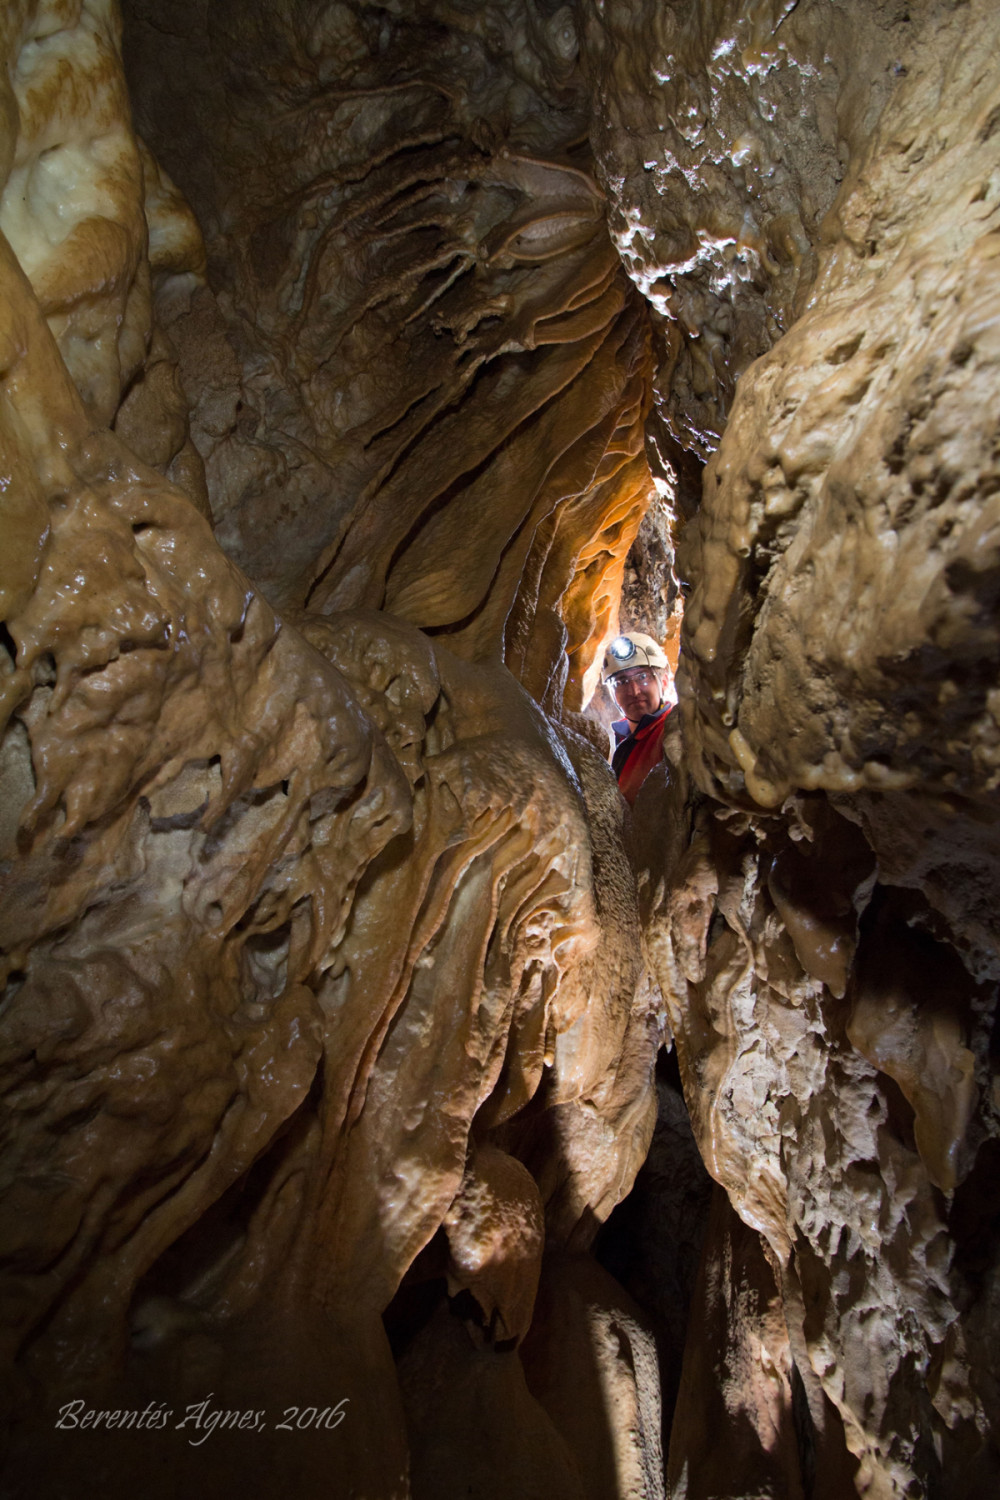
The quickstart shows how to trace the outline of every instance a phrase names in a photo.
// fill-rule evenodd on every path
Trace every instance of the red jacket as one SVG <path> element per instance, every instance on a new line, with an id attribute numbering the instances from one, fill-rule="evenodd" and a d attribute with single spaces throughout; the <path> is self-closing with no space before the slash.
<path id="1" fill-rule="evenodd" d="M 645 778 L 661 758 L 663 737 L 672 704 L 664 705 L 653 714 L 645 715 L 633 730 L 627 720 L 616 721 L 612 726 L 617 743 L 612 759 L 612 766 L 623 794 L 630 805 L 634 803 L 638 791 Z"/>

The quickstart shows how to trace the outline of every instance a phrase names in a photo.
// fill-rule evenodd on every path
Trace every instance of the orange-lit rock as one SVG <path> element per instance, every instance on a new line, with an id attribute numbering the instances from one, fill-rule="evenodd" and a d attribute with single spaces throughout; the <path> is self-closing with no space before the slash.
<path id="1" fill-rule="evenodd" d="M 4 555 L 2 942 L 6 988 L 0 1034 L 9 1125 L 2 1170 L 5 1272 L 4 1342 L 16 1374 L 5 1415 L 12 1426 L 10 1482 L 42 1490 L 172 1489 L 177 1475 L 224 1472 L 254 1493 L 273 1493 L 279 1472 L 312 1492 L 337 1453 L 352 1484 L 403 1493 L 408 1449 L 394 1368 L 379 1320 L 412 1262 L 445 1225 L 455 1281 L 472 1287 L 506 1339 L 529 1326 L 543 1238 L 586 1241 L 635 1176 L 652 1128 L 651 1068 L 662 1027 L 651 1003 L 633 1004 L 640 973 L 633 888 L 613 780 L 597 754 L 546 718 L 504 667 L 464 661 L 403 618 L 356 609 L 281 618 L 213 538 L 180 413 L 178 381 L 148 294 L 177 321 L 205 270 L 199 238 L 179 197 L 132 136 L 109 10 L 35 8 L 8 37 L 10 68 L 53 60 L 44 110 L 37 91 L 7 117 L 11 161 L 49 151 L 42 124 L 75 98 L 92 173 L 77 177 L 84 202 L 60 256 L 41 219 L 59 208 L 57 183 L 27 228 L 13 165 L 3 207 L 34 285 L 3 241 L 5 440 L 12 549 Z M 83 1474 L 71 1431 L 50 1442 L 57 1408 L 76 1399 L 111 1409 L 194 1405 L 208 1393 L 228 1409 L 303 1407 L 325 1392 L 348 1401 L 350 1421 L 308 1430 L 289 1471 L 277 1440 L 249 1447 L 230 1431 L 206 1472 L 178 1426 L 147 1434 L 154 1447 L 122 1449 L 113 1430 L 96 1433 Z M 571 452 L 575 487 L 553 489 L 543 508 L 581 499 L 595 474 L 606 488 L 640 450 L 618 427 L 640 421 L 645 366 L 641 308 L 620 278 L 602 307 L 626 364 L 605 370 L 598 442 L 585 437 L 593 406 L 551 415 Z M 584 238 L 600 235 L 599 197 L 580 172 L 565 171 L 586 205 Z M 504 1132 L 534 1102 L 519 1165 Z M 498 656 L 509 596 L 484 653 Z M 576 552 L 563 539 L 564 588 L 572 581 Z M 617 279 L 606 241 L 598 278 Z M 522 526 L 510 516 L 498 549 Z"/>
<path id="2" fill-rule="evenodd" d="M 776 1497 L 978 1500 L 1000 1487 L 997 759 L 998 21 L 991 0 L 739 0 L 391 5 L 164 0 L 112 0 L 16 0 L 0 18 L 0 1090 L 0 1253 L 11 1493 L 443 1496 Z M 665 1224 L 628 1297 L 590 1257 L 598 1230 L 629 1190 L 654 1129 L 653 1061 L 671 1033 L 697 1148 L 719 1187 L 696 1281 L 679 1275 L 670 1317 L 648 1277 L 694 1259 L 701 1218 L 670 1249 Z M 602 643 L 621 619 L 648 626 L 677 653 L 681 705 L 631 819 L 584 718 Z M 140 1433 L 55 1427 L 57 1408 L 75 1400 L 106 1411 L 172 1410 L 175 1421 Z M 208 1419 L 263 1412 L 260 1432 Z M 660 1372 L 675 1429 L 660 1434 Z"/>
<path id="3" fill-rule="evenodd" d="M 997 1485 L 995 1364 L 981 1346 L 1000 1266 L 990 1181 L 996 1133 L 997 834 L 994 715 L 997 645 L 994 575 L 996 236 L 996 18 L 993 6 L 833 7 L 818 5 L 664 8 L 654 24 L 641 7 L 593 7 L 586 32 L 586 65 L 602 92 L 594 134 L 602 177 L 621 193 L 611 221 L 631 273 L 664 319 L 657 402 L 669 462 L 686 450 L 708 459 L 703 499 L 678 552 L 678 574 L 689 586 L 679 680 L 681 707 L 670 791 L 651 783 L 637 807 L 648 948 L 670 1011 L 695 1131 L 710 1169 L 775 1255 L 794 1356 L 815 1425 L 826 1399 L 838 1409 L 864 1494 L 988 1493 Z M 775 237 L 791 206 L 799 218 L 784 253 Z"/>
<path id="4" fill-rule="evenodd" d="M 417 18 L 385 13 L 377 43 L 362 7 L 338 7 L 336 19 L 274 6 L 229 7 L 216 17 L 183 3 L 165 41 L 156 6 L 128 6 L 129 59 L 141 126 L 170 170 L 182 175 L 208 237 L 210 259 L 227 266 L 214 306 L 201 299 L 171 322 L 220 540 L 276 604 L 319 609 L 380 608 L 433 632 L 469 660 L 502 659 L 550 711 L 578 710 L 595 685 L 592 662 L 615 625 L 624 561 L 651 494 L 641 428 L 650 403 L 652 370 L 646 309 L 621 269 L 584 142 L 586 111 L 568 8 L 543 26 L 531 7 Z M 284 540 L 273 546 L 272 517 L 280 514 Z M 236 355 L 224 395 L 218 376 Z"/>

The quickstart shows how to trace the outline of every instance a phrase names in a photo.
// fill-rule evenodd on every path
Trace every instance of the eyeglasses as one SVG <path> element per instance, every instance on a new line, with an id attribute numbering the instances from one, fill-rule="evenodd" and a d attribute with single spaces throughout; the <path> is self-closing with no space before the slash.
<path id="1" fill-rule="evenodd" d="M 646 688 L 655 681 L 654 673 L 648 670 L 642 669 L 632 672 L 628 676 L 623 675 L 613 679 L 611 683 L 613 691 L 616 695 L 623 690 L 629 687 L 640 689 Z"/>

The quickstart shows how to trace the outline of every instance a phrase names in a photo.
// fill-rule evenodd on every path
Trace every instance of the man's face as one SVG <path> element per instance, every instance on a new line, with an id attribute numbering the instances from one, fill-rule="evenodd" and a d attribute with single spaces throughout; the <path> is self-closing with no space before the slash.
<path id="1" fill-rule="evenodd" d="M 618 672 L 611 681 L 612 691 L 617 704 L 629 723 L 636 724 L 646 714 L 655 712 L 662 700 L 662 673 L 647 667 L 635 667 Z"/>

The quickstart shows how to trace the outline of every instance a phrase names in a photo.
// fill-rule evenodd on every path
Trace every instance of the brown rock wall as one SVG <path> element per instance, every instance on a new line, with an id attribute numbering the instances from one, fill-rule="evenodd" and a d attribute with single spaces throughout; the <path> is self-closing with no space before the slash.
<path id="1" fill-rule="evenodd" d="M 656 1495 L 663 1466 L 650 1328 L 585 1257 L 598 1227 L 629 1188 L 653 1132 L 652 1064 L 669 1021 L 700 1155 L 720 1187 L 694 1302 L 666 1479 L 673 1494 L 985 1498 L 998 1485 L 997 711 L 997 15 L 986 1 L 542 5 L 129 3 L 126 42 L 135 136 L 114 8 L 104 0 L 20 0 L 0 17 L 0 523 L 0 891 L 3 1303 L 14 1493 L 311 1493 Z M 628 816 L 599 754 L 570 727 L 596 681 L 595 655 L 621 615 L 672 629 L 679 615 L 669 568 L 688 596 L 667 758 Z M 59 1403 L 182 1409 L 207 1395 L 236 1410 L 314 1405 L 321 1390 L 349 1413 L 282 1445 L 220 1430 L 204 1453 L 179 1432 L 52 1434 Z"/>
<path id="2" fill-rule="evenodd" d="M 658 406 L 672 441 L 706 459 L 719 444 L 740 375 L 792 325 L 815 275 L 826 215 L 852 155 L 863 147 L 896 80 L 905 74 L 923 8 L 820 0 L 727 0 L 701 5 L 636 5 L 624 0 L 582 5 L 582 62 L 595 97 L 592 137 L 601 177 L 609 191 L 611 229 L 625 266 L 651 304 L 664 345 L 657 381 Z"/>
<path id="3" fill-rule="evenodd" d="M 632 1005 L 640 971 L 633 889 L 613 782 L 596 754 L 546 718 L 505 668 L 465 662 L 401 617 L 357 610 L 280 617 L 218 544 L 183 481 L 172 362 L 146 289 L 176 328 L 204 266 L 187 211 L 131 133 L 111 12 L 99 6 L 21 10 L 8 26 L 8 73 L 18 79 L 52 60 L 54 100 L 75 91 L 89 171 L 77 175 L 87 228 L 50 256 L 43 218 L 62 204 L 58 180 L 26 229 L 18 167 L 10 167 L 0 217 L 24 236 L 19 258 L 2 239 L 4 512 L 15 545 L 4 554 L 2 947 L 5 999 L 0 1028 L 7 1124 L 2 1161 L 5 1353 L 15 1377 L 7 1392 L 8 1482 L 16 1492 L 276 1493 L 276 1487 L 325 1492 L 333 1462 L 348 1489 L 405 1495 L 408 1462 L 403 1410 L 381 1314 L 419 1253 L 447 1227 L 455 1289 L 474 1292 L 500 1343 L 520 1336 L 530 1320 L 542 1240 L 588 1239 L 635 1174 L 652 1130 L 651 1069 L 662 1025 L 652 1005 Z M 642 404 L 643 328 L 624 285 L 611 297 L 611 363 L 594 371 L 603 447 L 558 413 L 583 488 L 597 472 L 606 500 L 632 461 Z M 173 1423 L 130 1437 L 112 1430 L 53 1433 L 60 1406 L 175 1413 L 208 1398 L 234 1411 L 315 1407 L 317 1395 L 346 1401 L 350 1417 L 296 1435 L 296 1452 L 231 1431 L 207 1454 Z M 5 160 L 45 162 L 58 105 L 27 95 L 6 110 Z M 511 1116 L 528 1111 L 531 1171 L 490 1140 Z M 566 586 L 581 548 L 604 579 L 602 549 L 562 535 L 551 513 Z M 506 157 L 513 172 L 565 178 L 597 202 L 581 173 Z M 556 602 L 556 561 L 539 572 Z M 626 496 L 614 525 L 639 519 Z"/>
<path id="4" fill-rule="evenodd" d="M 709 459 L 702 500 L 678 551 L 677 574 L 689 586 L 679 678 L 681 739 L 672 745 L 671 790 L 651 781 L 636 807 L 648 950 L 670 1011 L 695 1130 L 707 1165 L 776 1256 L 794 1357 L 818 1433 L 826 1399 L 838 1407 L 863 1493 L 989 1493 L 997 1481 L 993 1366 L 966 1342 L 990 1305 L 997 1261 L 994 1206 L 980 1197 L 995 1134 L 996 820 L 992 702 L 997 641 L 990 532 L 995 473 L 994 363 L 995 11 L 986 5 L 882 7 L 800 6 L 588 7 L 583 58 L 596 90 L 594 138 L 601 176 L 613 194 L 612 229 L 631 273 L 666 321 L 657 391 L 659 450 L 681 475 L 680 448 Z"/>
<path id="5" fill-rule="evenodd" d="M 278 606 L 383 608 L 447 639 L 451 650 L 472 659 L 504 658 L 537 699 L 554 711 L 578 709 L 594 687 L 593 657 L 614 625 L 624 560 L 650 496 L 641 425 L 650 401 L 651 364 L 646 310 L 623 274 L 606 229 L 603 195 L 592 175 L 573 19 L 568 6 L 546 17 L 532 5 L 432 9 L 417 18 L 386 8 L 304 6 L 177 4 L 166 41 L 154 6 L 127 7 L 129 63 L 142 129 L 185 187 L 206 230 L 215 301 L 203 295 L 171 324 L 220 540 Z M 283 545 L 273 546 L 274 516 L 281 517 Z"/>

